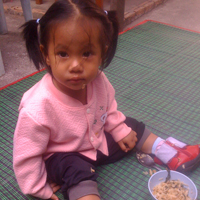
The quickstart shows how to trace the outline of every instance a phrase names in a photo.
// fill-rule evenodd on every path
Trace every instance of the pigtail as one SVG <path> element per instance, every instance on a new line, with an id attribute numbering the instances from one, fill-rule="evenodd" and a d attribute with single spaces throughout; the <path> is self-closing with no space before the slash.
<path id="1" fill-rule="evenodd" d="M 109 31 L 109 33 L 105 33 L 105 34 L 109 34 L 109 38 L 110 42 L 108 46 L 108 48 L 105 56 L 105 60 L 103 68 L 106 68 L 111 62 L 115 54 L 117 46 L 119 30 L 119 25 L 117 17 L 117 12 L 115 11 L 107 11 L 106 14 L 111 24 L 110 26 L 110 30 L 105 30 L 108 31 Z"/>
<path id="2" fill-rule="evenodd" d="M 32 60 L 37 70 L 39 70 L 41 67 L 41 65 L 45 64 L 43 56 L 40 50 L 40 46 L 38 34 L 38 25 L 39 25 L 36 20 L 30 20 L 22 25 L 21 28 L 23 28 L 22 33 L 23 39 L 25 40 L 26 46 L 26 47 L 30 60 Z"/>

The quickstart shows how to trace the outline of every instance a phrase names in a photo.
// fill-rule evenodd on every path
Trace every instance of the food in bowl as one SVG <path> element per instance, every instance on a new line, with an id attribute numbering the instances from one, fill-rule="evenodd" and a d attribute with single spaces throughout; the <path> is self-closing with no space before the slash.
<path id="1" fill-rule="evenodd" d="M 198 191 L 193 181 L 187 176 L 181 173 L 176 171 L 170 170 L 170 174 L 171 176 L 169 180 L 170 181 L 176 180 L 181 182 L 182 183 L 184 188 L 188 189 L 188 196 L 189 196 L 191 200 L 197 200 L 198 195 Z M 167 170 L 162 170 L 153 174 L 149 179 L 148 184 L 148 188 L 153 200 L 158 200 L 158 199 L 153 193 L 153 189 L 158 185 L 164 182 L 165 182 L 166 178 L 168 175 L 168 174 Z M 166 198 L 164 199 L 170 200 L 170 198 Z M 179 198 L 171 198 L 176 200 Z"/>
<path id="2" fill-rule="evenodd" d="M 152 192 L 155 197 L 159 200 L 190 200 L 192 199 L 188 196 L 189 192 L 189 189 L 187 185 L 182 182 L 178 180 L 170 180 L 166 182 L 162 182 L 157 185 L 153 188 L 153 192 Z"/>

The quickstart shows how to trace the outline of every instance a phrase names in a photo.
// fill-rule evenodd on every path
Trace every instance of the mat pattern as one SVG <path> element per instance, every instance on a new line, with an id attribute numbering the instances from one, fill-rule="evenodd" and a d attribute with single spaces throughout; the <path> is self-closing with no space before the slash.
<path id="1" fill-rule="evenodd" d="M 152 21 L 148 21 L 120 35 L 118 49 L 114 60 L 105 72 L 107 76 L 115 88 L 119 109 L 126 114 L 144 122 L 150 130 L 161 137 L 165 138 L 171 135 L 184 142 L 193 144 L 200 143 L 200 41 L 200 34 Z M 18 106 L 21 98 L 24 92 L 41 79 L 45 72 L 43 71 L 20 81 L 0 91 L 0 199 L 4 200 L 15 199 L 23 200 L 36 198 L 23 195 L 20 191 L 15 179 L 12 167 L 12 140 L 18 114 Z M 150 199 L 147 184 L 149 177 L 142 172 L 149 170 L 136 162 L 135 154 L 131 154 L 120 161 L 116 163 L 99 167 L 98 170 L 99 176 L 98 180 L 99 186 L 99 190 L 103 200 L 145 200 Z M 200 167 L 188 176 L 195 182 L 200 195 Z M 58 192 L 59 199 L 63 199 L 62 195 Z"/>

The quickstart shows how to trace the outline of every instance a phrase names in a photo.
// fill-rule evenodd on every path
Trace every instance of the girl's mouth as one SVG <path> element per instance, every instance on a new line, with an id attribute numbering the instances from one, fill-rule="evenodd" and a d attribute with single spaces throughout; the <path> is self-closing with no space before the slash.
<path id="1" fill-rule="evenodd" d="M 69 79 L 69 83 L 70 82 L 73 84 L 79 84 L 83 82 L 84 80 L 85 79 L 77 78 L 71 78 L 73 79 Z"/>

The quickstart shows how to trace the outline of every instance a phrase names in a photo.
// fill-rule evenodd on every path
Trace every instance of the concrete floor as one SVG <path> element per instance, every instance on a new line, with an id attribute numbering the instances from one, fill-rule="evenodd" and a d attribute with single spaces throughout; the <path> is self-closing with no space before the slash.
<path id="1" fill-rule="evenodd" d="M 0 35 L 0 47 L 5 67 L 6 74 L 0 77 L 0 88 L 19 79 L 36 71 L 34 67 L 30 62 L 27 55 L 23 40 L 22 40 L 20 35 L 20 31 L 18 27 L 24 23 L 24 17 L 16 15 L 6 14 L 6 19 L 9 33 L 4 35 Z M 149 12 L 124 28 L 132 27 L 141 22 L 145 20 L 153 20 L 174 25 L 180 27 L 199 32 L 200 34 L 200 0 L 194 0 L 190 1 L 186 0 L 168 0 L 168 1 Z"/>
<path id="2" fill-rule="evenodd" d="M 154 9 L 149 13 L 145 14 L 128 26 L 125 28 L 131 27 L 145 20 L 153 20 L 161 22 L 166 23 L 180 27 L 191 30 L 196 31 L 200 33 L 200 0 L 168 0 L 168 1 Z"/>

